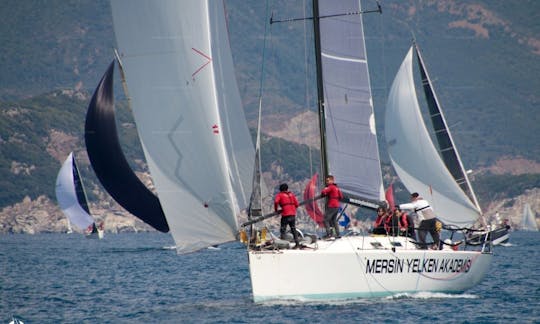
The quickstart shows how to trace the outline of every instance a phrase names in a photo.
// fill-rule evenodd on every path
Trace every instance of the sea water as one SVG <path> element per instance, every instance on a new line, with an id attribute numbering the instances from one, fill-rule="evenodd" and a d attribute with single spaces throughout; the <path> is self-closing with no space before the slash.
<path id="1" fill-rule="evenodd" d="M 461 294 L 418 293 L 398 295 L 386 298 L 364 299 L 334 302 L 317 302 L 283 301 L 258 304 L 252 302 L 247 255 L 243 245 L 232 243 L 186 255 L 176 255 L 171 235 L 157 233 L 107 234 L 103 240 L 88 240 L 79 234 L 0 235 L 0 323 L 7 323 L 14 317 L 29 323 L 304 323 L 346 323 L 359 322 L 416 323 L 433 322 L 456 323 L 540 323 L 540 232 L 512 232 L 509 245 L 495 247 L 491 270 L 479 285 Z M 306 265 L 302 268 L 286 270 L 299 275 L 303 272 L 316 271 L 316 265 Z M 336 276 L 341 275 L 336 268 Z"/>

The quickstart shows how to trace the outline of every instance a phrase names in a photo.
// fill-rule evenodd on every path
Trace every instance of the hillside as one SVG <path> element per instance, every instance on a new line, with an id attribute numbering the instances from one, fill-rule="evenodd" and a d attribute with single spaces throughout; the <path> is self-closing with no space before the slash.
<path id="1" fill-rule="evenodd" d="M 491 166 L 502 156 L 521 157 L 539 163 L 540 147 L 531 134 L 539 133 L 538 111 L 540 79 L 536 77 L 540 72 L 538 61 L 540 54 L 540 27 L 537 22 L 540 15 L 540 3 L 536 1 L 449 0 L 445 1 L 383 0 L 383 14 L 365 14 L 365 28 L 376 114 L 382 117 L 389 87 L 395 72 L 414 36 L 423 51 L 424 57 L 465 162 L 473 168 Z M 0 36 L 4 48 L 0 55 L 0 102 L 12 102 L 58 89 L 73 89 L 91 92 L 112 57 L 112 49 L 115 43 L 108 0 L 82 0 L 76 1 L 52 0 L 45 2 L 33 0 L 7 0 L 0 3 Z M 268 25 L 268 18 L 272 13 L 276 19 L 311 16 L 311 9 L 299 7 L 299 2 L 281 0 L 265 1 L 226 0 L 229 27 L 238 80 L 248 119 L 254 121 L 262 79 L 266 117 L 280 114 L 281 118 L 269 118 L 278 122 L 315 109 L 315 97 L 311 21 Z M 374 7 L 374 0 L 363 0 L 364 7 Z M 265 70 L 261 80 L 261 70 L 263 53 Z M 263 126 L 270 129 L 280 126 L 275 124 Z M 384 125 L 378 124 L 380 135 Z"/>
<path id="2" fill-rule="evenodd" d="M 539 132 L 540 44 L 540 1 L 383 0 L 383 14 L 365 14 L 365 30 L 376 116 L 378 121 L 382 120 L 388 91 L 394 75 L 414 35 L 421 49 L 466 167 L 475 170 L 475 182 L 484 207 L 488 212 L 505 209 L 517 222 L 521 201 L 540 202 L 536 188 L 540 187 L 540 146 L 535 135 Z M 46 2 L 34 0 L 5 0 L 0 3 L 0 38 L 2 42 L 0 73 L 0 206 L 0 225 L 19 217 L 21 213 L 44 213 L 59 221 L 63 219 L 54 205 L 54 181 L 61 162 L 72 149 L 79 152 L 83 175 L 91 187 L 90 200 L 101 204 L 94 207 L 119 228 L 148 229 L 132 220 L 124 225 L 124 211 L 104 196 L 85 157 L 82 136 L 89 96 L 111 59 L 115 42 L 108 0 L 50 0 Z M 311 8 L 298 6 L 305 2 L 280 0 L 264 1 L 226 0 L 230 35 L 239 86 L 249 124 L 254 128 L 262 82 L 265 143 L 263 147 L 263 167 L 268 184 L 272 187 L 283 181 L 292 181 L 299 190 L 318 166 L 318 140 L 315 110 L 314 68 L 310 21 L 268 25 L 269 14 L 279 19 L 311 16 Z M 118 123 L 125 152 L 136 170 L 143 174 L 145 167 L 132 118 L 122 96 L 118 95 Z M 379 142 L 385 163 L 383 125 L 378 123 Z M 55 231 L 59 227 L 49 228 L 44 225 L 38 231 Z M 365 0 L 364 6 L 373 7 L 375 2 Z M 0 232 L 11 231 L 5 225 Z"/>

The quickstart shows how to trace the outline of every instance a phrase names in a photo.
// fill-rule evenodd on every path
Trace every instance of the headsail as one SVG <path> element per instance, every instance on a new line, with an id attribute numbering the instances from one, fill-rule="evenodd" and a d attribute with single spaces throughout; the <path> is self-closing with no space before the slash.
<path id="1" fill-rule="evenodd" d="M 113 24 L 131 98 L 133 112 L 147 162 L 176 245 L 179 252 L 189 252 L 212 245 L 234 240 L 238 228 L 237 215 L 241 208 L 246 208 L 251 188 L 254 151 L 243 112 L 239 92 L 236 84 L 228 38 L 223 1 L 201 0 L 178 1 L 174 0 L 111 0 Z"/>
<path id="2" fill-rule="evenodd" d="M 59 171 L 56 181 L 56 196 L 60 207 L 71 223 L 81 230 L 85 230 L 86 229 L 94 224 L 94 220 L 90 213 L 87 201 L 86 195 L 73 153 L 70 153 Z"/>
<path id="3" fill-rule="evenodd" d="M 447 123 L 435 92 L 434 92 L 431 81 L 419 50 L 417 44 L 414 44 L 417 59 L 424 91 L 435 136 L 437 140 L 437 147 L 443 161 L 457 183 L 475 205 L 477 209 L 481 212 L 480 206 L 477 200 L 476 196 L 460 158 L 459 154 L 456 148 L 450 132 Z"/>
<path id="4" fill-rule="evenodd" d="M 385 118 L 385 131 L 388 149 L 393 166 L 402 182 L 410 192 L 417 192 L 422 196 L 430 201 L 439 219 L 445 223 L 463 226 L 472 225 L 480 217 L 480 210 L 455 181 L 454 178 L 445 165 L 432 142 L 421 114 L 414 83 L 412 62 L 413 48 L 411 47 L 402 64 L 395 78 L 391 88 L 387 103 Z"/>
<path id="5" fill-rule="evenodd" d="M 169 228 L 158 199 L 138 178 L 129 165 L 122 151 L 118 137 L 116 125 L 114 105 L 113 84 L 114 61 L 113 60 L 100 82 L 90 102 L 86 117 L 85 130 L 85 141 L 88 155 L 96 175 L 106 190 L 121 206 L 134 215 L 161 232 L 168 232 Z"/>
<path id="6" fill-rule="evenodd" d="M 356 14 L 347 16 L 327 17 L 319 20 L 320 32 L 320 52 L 322 71 L 322 85 L 324 92 L 325 132 L 328 172 L 333 175 L 346 196 L 376 202 L 384 200 L 381 171 L 376 132 L 362 21 L 362 15 Z M 329 16 L 337 13 L 360 12 L 360 1 L 355 0 L 345 1 L 319 0 L 319 16 Z"/>

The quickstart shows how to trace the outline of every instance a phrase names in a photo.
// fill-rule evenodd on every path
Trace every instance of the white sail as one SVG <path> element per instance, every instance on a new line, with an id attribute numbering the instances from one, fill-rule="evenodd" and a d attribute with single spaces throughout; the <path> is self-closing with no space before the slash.
<path id="1" fill-rule="evenodd" d="M 524 207 L 521 225 L 521 229 L 527 231 L 538 231 L 538 226 L 537 224 L 535 215 L 531 209 L 530 204 L 526 203 Z"/>
<path id="2" fill-rule="evenodd" d="M 413 59 L 413 48 L 411 47 L 402 64 L 393 82 L 388 99 L 385 118 L 385 133 L 388 146 L 388 151 L 393 165 L 401 181 L 410 192 L 417 192 L 431 203 L 438 218 L 445 223 L 462 226 L 472 225 L 480 216 L 480 211 L 458 185 L 444 164 L 431 139 L 421 114 L 414 83 L 412 57 Z"/>
<path id="3" fill-rule="evenodd" d="M 322 82 L 324 91 L 325 134 L 329 174 L 334 175 L 342 191 L 354 198 L 363 199 L 374 202 L 378 202 L 384 199 L 381 171 L 369 75 L 362 20 L 362 15 L 359 14 L 320 19 L 321 66 Z M 339 1 L 327 0 L 319 2 L 319 15 L 323 16 L 346 12 L 352 9 L 360 10 L 360 4 L 356 1 Z"/>
<path id="4" fill-rule="evenodd" d="M 246 207 L 251 188 L 251 177 L 254 151 L 243 112 L 232 63 L 225 18 L 223 1 L 187 0 L 183 1 L 169 0 L 154 1 L 148 0 L 111 0 L 113 23 L 120 55 L 123 61 L 133 111 L 139 135 L 160 202 L 179 252 L 189 252 L 213 245 L 233 240 L 237 231 L 237 215 L 241 209 Z"/>
<path id="5" fill-rule="evenodd" d="M 77 171 L 75 161 L 72 154 L 71 152 L 64 162 L 58 174 L 56 181 L 56 195 L 58 203 L 63 212 L 71 223 L 81 230 L 85 230 L 94 223 L 94 219 L 89 213 L 87 202 L 83 191 L 82 184 Z"/>

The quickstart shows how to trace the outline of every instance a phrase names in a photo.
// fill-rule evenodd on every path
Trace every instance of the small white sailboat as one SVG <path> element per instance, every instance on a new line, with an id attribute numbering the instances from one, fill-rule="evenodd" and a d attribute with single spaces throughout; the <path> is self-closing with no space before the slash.
<path id="1" fill-rule="evenodd" d="M 72 225 L 71 227 L 71 222 L 68 217 L 67 219 L 66 217 L 67 221 L 67 229 L 66 233 L 68 234 L 72 234 L 73 232 Z"/>
<path id="2" fill-rule="evenodd" d="M 242 109 L 231 58 L 223 0 L 194 0 L 186 1 L 112 0 L 113 23 L 139 134 L 162 207 L 179 253 L 190 252 L 237 239 L 239 231 L 238 218 L 241 210 L 249 205 L 251 217 L 262 214 L 259 157 L 259 140 L 254 152 Z M 492 255 L 488 250 L 455 250 L 447 246 L 441 250 L 423 250 L 407 237 L 363 235 L 346 236 L 338 240 L 318 241 L 313 237 L 305 241 L 307 248 L 295 250 L 276 246 L 264 226 L 250 233 L 249 239 L 240 230 L 240 237 L 249 242 L 247 252 L 254 300 L 284 299 L 319 300 L 382 296 L 405 292 L 431 291 L 444 292 L 461 292 L 479 283 L 488 271 Z M 320 111 L 323 139 L 324 175 L 331 173 L 335 176 L 349 203 L 374 208 L 383 202 L 384 196 L 364 41 L 361 14 L 341 14 L 360 12 L 359 1 L 353 0 L 314 1 L 314 24 L 316 32 Z M 407 79 L 408 65 L 404 63 L 396 82 Z M 468 222 L 463 217 L 456 220 L 457 224 Z M 258 219 L 242 224 L 248 226 Z"/>
<path id="3" fill-rule="evenodd" d="M 104 232 L 102 224 L 96 225 L 94 218 L 90 215 L 86 194 L 73 152 L 71 152 L 63 164 L 58 174 L 56 181 L 56 195 L 58 203 L 63 212 L 66 216 L 71 224 L 72 224 L 82 231 L 86 231 L 85 233 L 87 238 L 103 238 Z"/>
<path id="4" fill-rule="evenodd" d="M 530 206 L 527 202 L 524 206 L 523 214 L 521 224 L 521 230 L 526 231 L 538 231 L 538 225 L 536 221 L 536 217 L 532 210 Z"/>

